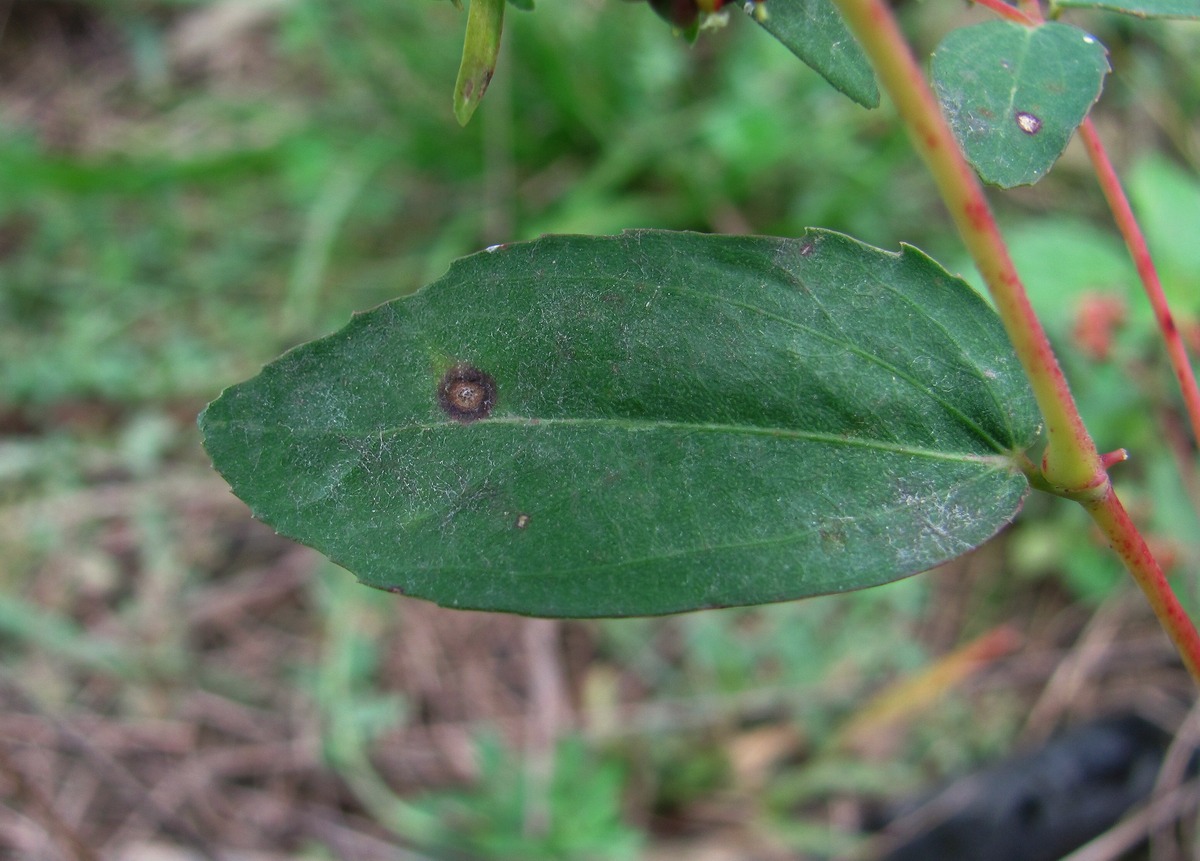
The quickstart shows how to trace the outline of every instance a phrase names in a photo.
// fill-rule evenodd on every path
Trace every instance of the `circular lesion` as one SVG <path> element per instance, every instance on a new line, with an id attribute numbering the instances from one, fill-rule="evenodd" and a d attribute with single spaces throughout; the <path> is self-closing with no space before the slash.
<path id="1" fill-rule="evenodd" d="M 489 374 L 471 365 L 461 363 L 453 366 L 444 374 L 438 386 L 437 397 L 439 405 L 447 416 L 461 423 L 465 424 L 487 417 L 493 409 L 496 398 L 496 385 L 494 380 Z"/>

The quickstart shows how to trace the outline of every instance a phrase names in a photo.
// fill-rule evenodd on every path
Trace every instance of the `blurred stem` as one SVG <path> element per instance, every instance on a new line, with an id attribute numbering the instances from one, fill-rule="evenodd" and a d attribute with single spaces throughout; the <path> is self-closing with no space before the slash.
<path id="1" fill-rule="evenodd" d="M 568 695 L 558 647 L 562 624 L 559 619 L 522 619 L 522 639 L 528 662 L 529 707 L 525 717 L 525 739 L 526 749 L 525 778 L 528 786 L 523 813 L 523 831 L 526 836 L 545 836 L 552 825 L 552 799 L 556 744 L 566 724 Z"/>
<path id="2" fill-rule="evenodd" d="M 966 161 L 913 54 L 885 0 L 833 0 L 872 62 L 884 90 L 889 94 L 927 166 L 967 248 L 987 284 L 1002 322 L 1028 377 L 1047 427 L 1047 446 L 1035 484 L 1042 484 L 1083 504 L 1146 595 L 1151 606 L 1196 681 L 1200 684 L 1200 636 L 1168 585 L 1160 567 L 1114 492 L 1106 470 L 1081 417 L 1043 329 L 1031 306 L 983 192 L 982 185 Z"/>
<path id="3" fill-rule="evenodd" d="M 1014 22 L 1024 24 L 1032 24 L 1033 22 L 1026 14 L 1017 8 L 1011 5 L 1005 0 L 973 0 L 976 4 L 987 8 L 1001 17 Z"/>
<path id="4" fill-rule="evenodd" d="M 1031 20 L 1041 20 L 1042 16 L 1041 8 L 1039 4 L 1039 0 L 1018 0 L 1018 6 L 1026 15 Z"/>
<path id="5" fill-rule="evenodd" d="M 483 129 L 482 140 L 484 163 L 484 206 L 482 230 L 485 244 L 489 245 L 511 241 L 514 237 L 516 221 L 515 205 L 519 197 L 517 191 L 517 174 L 513 154 L 514 129 L 512 79 L 510 75 L 503 75 L 491 89 L 492 94 L 481 115 Z M 501 46 L 501 53 L 507 58 L 508 51 Z"/>
<path id="6" fill-rule="evenodd" d="M 319 298 L 336 240 L 356 200 L 374 173 L 380 159 L 372 154 L 360 153 L 356 157 L 348 158 L 332 167 L 308 211 L 305 228 L 293 265 L 281 314 L 280 327 L 281 336 L 288 341 L 310 334 L 315 325 Z"/>
<path id="7" fill-rule="evenodd" d="M 1177 379 L 1191 426 L 1193 440 L 1200 441 L 1200 391 L 1182 338 L 1174 320 L 1146 241 L 1113 166 L 1091 119 L 1086 118 L 1080 128 L 1081 138 L 1091 159 L 1101 188 L 1113 214 L 1114 220 L 1126 243 L 1162 334 L 1170 362 Z"/>

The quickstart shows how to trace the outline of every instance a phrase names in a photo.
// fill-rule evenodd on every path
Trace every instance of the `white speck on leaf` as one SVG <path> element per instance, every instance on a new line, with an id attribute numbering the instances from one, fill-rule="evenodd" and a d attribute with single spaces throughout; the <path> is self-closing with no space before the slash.
<path id="1" fill-rule="evenodd" d="M 1017 124 L 1021 131 L 1029 135 L 1037 134 L 1042 125 L 1041 119 L 1031 113 L 1020 111 L 1015 114 L 1015 119 Z"/>

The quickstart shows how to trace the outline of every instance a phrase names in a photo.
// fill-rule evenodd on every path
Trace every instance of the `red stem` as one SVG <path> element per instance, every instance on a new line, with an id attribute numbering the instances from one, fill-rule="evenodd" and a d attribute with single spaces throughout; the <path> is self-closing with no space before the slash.
<path id="1" fill-rule="evenodd" d="M 1122 186 L 1091 119 L 1087 117 L 1080 126 L 1080 136 L 1090 157 L 1100 185 L 1132 257 L 1166 344 L 1169 358 L 1179 384 L 1191 424 L 1193 439 L 1200 441 L 1200 391 L 1182 339 L 1173 318 L 1147 245 Z M 1139 531 L 1128 516 L 1111 485 L 1107 482 L 1103 496 L 1081 501 L 1102 530 L 1144 593 L 1155 614 L 1175 645 L 1193 678 L 1200 682 L 1200 635 L 1176 597 Z M 1030 26 L 1037 26 L 1043 19 L 1035 0 L 1021 0 L 1021 11 L 999 0 L 974 0 L 1004 18 Z M 1105 470 L 1126 458 L 1128 454 L 1122 449 L 1100 458 Z"/>
<path id="2" fill-rule="evenodd" d="M 1044 17 L 1040 6 L 1038 0 L 1018 0 L 1018 5 L 1023 11 L 1030 21 L 1042 21 Z"/>
<path id="3" fill-rule="evenodd" d="M 1090 117 L 1084 120 L 1080 128 L 1080 136 L 1090 157 L 1100 185 L 1118 227 L 1133 259 L 1165 343 L 1170 363 L 1178 381 L 1191 426 L 1193 439 L 1200 442 L 1200 390 L 1182 338 L 1176 325 L 1147 245 L 1122 186 Z"/>
<path id="4" fill-rule="evenodd" d="M 1176 325 L 1145 239 L 1115 170 L 1091 118 L 1086 117 L 1080 127 L 1080 136 L 1092 162 L 1100 186 L 1113 214 L 1114 220 L 1126 243 L 1164 339 L 1170 363 L 1177 379 L 1189 418 L 1193 440 L 1200 442 L 1200 390 L 1182 338 Z M 973 0 L 1003 18 L 1029 26 L 1036 26 L 1042 22 L 1040 11 L 1034 4 L 1028 13 L 1009 5 L 1003 0 Z"/>
<path id="5" fill-rule="evenodd" d="M 1063 373 L 1011 259 L 977 175 L 966 160 L 921 69 L 885 0 L 834 0 L 871 60 L 881 83 L 910 132 L 915 147 L 925 161 L 964 242 L 991 293 L 1002 322 L 1029 379 L 1031 387 L 1045 421 L 1047 443 L 1041 468 L 1047 483 L 1070 495 L 1099 493 L 1107 479 L 1094 444 L 1081 419 Z"/>
<path id="6" fill-rule="evenodd" d="M 1129 456 L 1128 451 L 1123 448 L 1101 455 L 1101 462 L 1106 470 L 1117 464 L 1128 460 Z"/>
<path id="7" fill-rule="evenodd" d="M 1084 506 L 1105 535 L 1113 549 L 1121 558 L 1144 594 L 1153 611 L 1175 646 L 1194 679 L 1200 681 L 1200 635 L 1173 592 L 1161 568 L 1110 485 L 1102 497 L 1085 502 Z"/>
<path id="8" fill-rule="evenodd" d="M 1037 21 L 1019 9 L 1010 5 L 1003 0 L 973 0 L 977 5 L 985 7 L 1001 17 L 1011 21 L 1029 26 L 1034 25 Z"/>
<path id="9" fill-rule="evenodd" d="M 890 95 L 932 177 L 994 299 L 1002 321 L 1025 370 L 1047 426 L 1047 447 L 1038 481 L 1083 504 L 1135 578 L 1195 680 L 1200 684 L 1200 636 L 1168 585 L 1158 563 L 1112 489 L 1105 466 L 1083 422 L 1044 331 L 1029 302 L 974 171 L 969 167 L 911 50 L 885 0 L 833 0 L 870 59 L 884 91 Z M 1039 13 L 1036 6 L 1024 8 L 1026 17 L 1035 22 Z"/>

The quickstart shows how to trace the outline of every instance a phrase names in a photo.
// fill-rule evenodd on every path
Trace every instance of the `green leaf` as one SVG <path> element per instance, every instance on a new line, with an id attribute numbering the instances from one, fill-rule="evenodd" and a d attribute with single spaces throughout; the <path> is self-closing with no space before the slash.
<path id="1" fill-rule="evenodd" d="M 768 0 L 766 18 L 759 23 L 796 56 L 820 74 L 837 89 L 858 103 L 868 108 L 878 107 L 880 97 L 872 69 L 866 56 L 830 0 Z"/>
<path id="2" fill-rule="evenodd" d="M 994 21 L 950 32 L 933 54 L 932 79 L 943 109 L 970 162 L 985 181 L 1007 188 L 1039 181 L 1061 155 L 1073 133 L 1098 98 L 1108 66 L 1106 49 L 1092 36 L 1073 26 L 1053 22 L 1032 28 L 1005 21 Z"/>
<path id="3" fill-rule="evenodd" d="M 465 126 L 480 103 L 493 75 L 499 52 L 502 29 L 505 0 L 470 0 L 463 52 L 454 92 L 454 113 L 460 125 Z"/>
<path id="4" fill-rule="evenodd" d="M 1107 10 L 1145 18 L 1169 18 L 1200 19 L 1200 2 L 1196 0 L 1054 0 L 1052 6 L 1060 8 L 1082 8 Z"/>
<path id="5" fill-rule="evenodd" d="M 291 351 L 208 406 L 200 421 L 212 462 L 256 515 L 283 533 L 320 550 L 370 584 L 457 607 L 579 617 L 641 615 L 777 601 L 880 584 L 932 567 L 977 546 L 1014 517 L 1028 485 L 1009 453 L 1032 445 L 1038 424 L 1035 405 L 998 320 L 979 295 L 914 248 L 890 254 L 832 232 L 812 230 L 795 240 L 641 231 L 610 237 L 552 236 L 471 255 L 426 289 L 355 317 L 342 331 Z"/>

